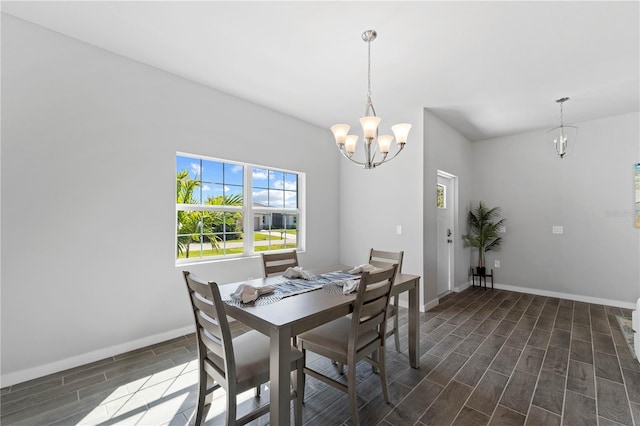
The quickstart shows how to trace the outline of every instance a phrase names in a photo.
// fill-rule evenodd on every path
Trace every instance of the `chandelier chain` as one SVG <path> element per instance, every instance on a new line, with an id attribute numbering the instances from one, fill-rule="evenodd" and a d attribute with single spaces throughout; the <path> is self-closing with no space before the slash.
<path id="1" fill-rule="evenodd" d="M 371 97 L 372 94 L 371 89 L 371 41 L 370 37 L 367 41 L 368 47 L 368 71 L 367 69 L 368 75 L 368 86 L 367 97 Z"/>

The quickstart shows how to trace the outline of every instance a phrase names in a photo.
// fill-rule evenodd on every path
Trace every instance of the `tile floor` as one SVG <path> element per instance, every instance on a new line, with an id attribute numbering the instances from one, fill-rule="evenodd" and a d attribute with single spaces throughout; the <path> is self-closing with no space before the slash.
<path id="1" fill-rule="evenodd" d="M 473 288 L 443 297 L 439 306 L 421 316 L 421 356 L 419 369 L 409 368 L 406 352 L 406 321 L 400 328 L 404 353 L 396 353 L 391 338 L 388 343 L 387 360 L 391 405 L 384 404 L 378 379 L 366 363 L 357 367 L 361 425 L 368 425 L 595 425 L 640 424 L 640 363 L 634 360 L 615 319 L 616 315 L 630 316 L 630 310 L 498 290 Z M 195 337 L 190 335 L 2 389 L 0 424 L 5 425 L 173 425 L 189 424 L 196 399 Z M 304 425 L 351 425 L 347 395 L 308 377 L 304 410 Z M 218 390 L 206 425 L 224 425 L 224 391 Z M 310 356 L 308 362 L 336 377 L 335 367 L 322 357 Z M 241 411 L 257 404 L 251 390 L 241 396 Z M 268 415 L 251 424 L 268 425 Z M 235 333 L 243 333 L 243 326 L 236 324 Z M 268 401 L 268 392 L 263 392 L 262 402 Z"/>

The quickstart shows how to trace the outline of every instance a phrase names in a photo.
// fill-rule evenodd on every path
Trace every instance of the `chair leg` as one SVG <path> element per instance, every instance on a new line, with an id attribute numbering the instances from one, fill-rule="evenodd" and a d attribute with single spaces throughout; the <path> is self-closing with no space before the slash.
<path id="1" fill-rule="evenodd" d="M 225 426 L 235 426 L 237 417 L 237 402 L 236 397 L 237 393 L 235 387 L 229 384 L 229 389 L 227 389 L 227 400 L 226 419 Z"/>
<path id="2" fill-rule="evenodd" d="M 393 331 L 395 343 L 396 350 L 397 352 L 401 352 L 400 348 L 399 329 L 398 321 L 399 313 L 399 296 L 394 297 L 394 302 L 395 314 L 393 320 Z"/>
<path id="3" fill-rule="evenodd" d="M 371 354 L 371 358 L 374 362 L 378 363 L 379 361 L 378 353 L 379 352 L 375 351 Z M 379 370 L 378 369 L 375 365 L 371 364 L 372 371 L 374 374 L 378 373 Z"/>
<path id="4" fill-rule="evenodd" d="M 298 349 L 302 350 L 303 355 L 302 360 L 302 368 L 299 373 L 299 378 L 297 384 L 298 389 L 299 387 L 300 393 L 300 404 L 304 404 L 305 391 L 306 379 L 304 371 L 304 368 L 306 364 L 306 350 L 300 345 L 298 345 Z"/>
<path id="5" fill-rule="evenodd" d="M 390 401 L 388 393 L 387 380 L 385 362 L 385 349 L 382 345 L 379 349 L 379 364 L 378 362 L 379 368 L 379 373 L 381 381 L 383 391 L 383 395 L 386 403 L 389 405 Z"/>
<path id="6" fill-rule="evenodd" d="M 358 414 L 357 393 L 356 390 L 356 372 L 355 363 L 353 360 L 349 360 L 348 365 L 347 383 L 349 399 L 350 409 L 351 412 L 353 425 L 357 426 L 359 425 Z"/>
<path id="7" fill-rule="evenodd" d="M 296 367 L 296 371 L 292 373 L 291 377 L 293 387 L 296 393 L 296 397 L 294 403 L 294 422 L 295 426 L 302 426 L 302 406 L 304 395 L 305 380 L 304 375 L 304 365 L 305 363 L 304 358 L 302 360 L 298 361 Z"/>
<path id="8" fill-rule="evenodd" d="M 199 381 L 197 402 L 196 409 L 196 416 L 194 424 L 195 426 L 199 426 L 203 423 L 204 419 L 205 406 L 206 404 L 207 388 L 209 377 L 206 373 L 202 367 L 200 367 Z"/>

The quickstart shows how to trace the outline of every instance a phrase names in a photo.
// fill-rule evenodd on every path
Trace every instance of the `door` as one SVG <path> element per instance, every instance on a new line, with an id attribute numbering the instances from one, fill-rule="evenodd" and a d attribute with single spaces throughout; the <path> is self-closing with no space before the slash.
<path id="1" fill-rule="evenodd" d="M 445 172 L 438 171 L 437 182 L 437 198 L 436 200 L 437 210 L 437 287 L 438 295 L 442 295 L 452 290 L 454 277 L 454 249 L 456 238 L 454 226 L 454 220 L 456 212 L 456 177 Z"/>

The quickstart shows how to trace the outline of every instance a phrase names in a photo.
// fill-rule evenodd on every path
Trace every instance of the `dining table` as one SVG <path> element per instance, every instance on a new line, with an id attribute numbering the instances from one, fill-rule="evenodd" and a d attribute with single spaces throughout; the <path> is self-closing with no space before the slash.
<path id="1" fill-rule="evenodd" d="M 227 315 L 270 337 L 270 424 L 284 426 L 290 425 L 291 418 L 290 407 L 291 366 L 290 351 L 292 337 L 353 312 L 355 293 L 347 294 L 325 291 L 320 288 L 315 290 L 277 299 L 271 303 L 225 303 L 225 311 Z M 404 292 L 408 292 L 408 321 L 409 365 L 414 368 L 419 368 L 419 276 L 401 273 L 396 276 L 391 292 L 391 296 L 397 296 Z M 282 276 L 270 276 L 272 277 L 254 279 L 220 285 L 219 289 L 223 300 L 232 301 L 232 295 L 241 283 L 255 287 L 274 286 L 285 283 L 290 279 Z M 351 268 L 345 265 L 335 265 L 313 270 L 314 274 L 323 274 L 334 271 L 345 271 Z"/>

